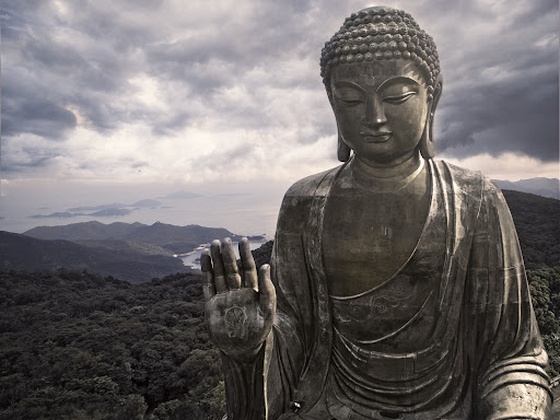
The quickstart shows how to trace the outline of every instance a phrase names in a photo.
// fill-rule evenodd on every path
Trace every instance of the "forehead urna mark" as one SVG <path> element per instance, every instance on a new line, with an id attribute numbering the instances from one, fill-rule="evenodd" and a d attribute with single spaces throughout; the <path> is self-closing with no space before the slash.
<path id="1" fill-rule="evenodd" d="M 363 80 L 365 84 L 370 86 L 374 86 L 375 82 L 376 81 L 374 76 L 370 74 L 364 74 L 363 76 Z"/>

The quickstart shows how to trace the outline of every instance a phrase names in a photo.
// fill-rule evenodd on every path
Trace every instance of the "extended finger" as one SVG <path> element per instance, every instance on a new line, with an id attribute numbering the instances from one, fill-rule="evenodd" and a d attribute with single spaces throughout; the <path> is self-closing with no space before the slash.
<path id="1" fill-rule="evenodd" d="M 258 273 L 258 281 L 260 300 L 260 304 L 261 310 L 266 313 L 271 314 L 275 313 L 276 307 L 276 291 L 274 286 L 271 280 L 270 271 L 270 266 L 267 264 L 265 264 L 259 268 Z"/>
<path id="2" fill-rule="evenodd" d="M 213 263 L 213 274 L 215 289 L 216 293 L 220 293 L 226 291 L 227 289 L 224 272 L 224 266 L 223 262 L 221 249 L 221 245 L 219 240 L 214 240 L 211 244 L 210 252 Z"/>
<path id="3" fill-rule="evenodd" d="M 204 249 L 201 255 L 201 267 L 204 277 L 203 291 L 205 300 L 207 301 L 216 294 L 213 276 L 212 264 L 211 259 L 210 252 L 208 249 Z"/>
<path id="4" fill-rule="evenodd" d="M 241 278 L 238 272 L 236 257 L 234 249 L 233 244 L 230 238 L 225 238 L 222 244 L 222 255 L 226 278 L 227 284 L 230 289 L 237 289 L 241 287 Z"/>
<path id="5" fill-rule="evenodd" d="M 243 272 L 243 283 L 244 287 L 251 288 L 257 290 L 257 283 L 258 285 L 256 266 L 251 252 L 249 243 L 248 239 L 244 237 L 240 240 L 239 245 L 239 251 Z"/>

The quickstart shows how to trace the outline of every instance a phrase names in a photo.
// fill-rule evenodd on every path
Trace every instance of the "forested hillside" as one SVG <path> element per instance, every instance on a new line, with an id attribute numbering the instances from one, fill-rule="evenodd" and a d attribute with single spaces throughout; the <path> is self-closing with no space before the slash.
<path id="1" fill-rule="evenodd" d="M 202 316 L 203 308 L 200 277 L 184 274 L 137 285 L 88 273 L 60 270 L 56 272 L 3 272 L 0 276 L 0 419 L 107 420 L 142 419 L 146 411 L 151 419 L 219 419 L 224 412 L 224 399 L 219 356 L 209 343 Z"/>
<path id="2" fill-rule="evenodd" d="M 174 273 L 188 271 L 180 259 L 174 258 L 172 252 L 153 245 L 138 242 L 119 240 L 88 241 L 87 245 L 63 240 L 43 240 L 15 233 L 0 231 L 0 270 L 23 270 L 27 271 L 42 270 L 55 270 L 59 268 L 65 268 L 77 270 L 86 270 L 108 276 L 110 275 L 134 283 L 142 282 Z"/>
<path id="3" fill-rule="evenodd" d="M 54 273 L 42 272 L 4 272 L 0 277 L 0 420 L 29 419 L 78 420 L 95 419 L 190 419 L 220 419 L 224 412 L 224 394 L 218 353 L 209 342 L 203 321 L 203 308 L 200 276 L 181 274 L 137 285 L 88 273 L 60 270 Z M 537 317 L 551 358 L 550 375 L 560 375 L 559 321 L 560 317 L 560 267 L 528 271 Z"/>
<path id="4" fill-rule="evenodd" d="M 97 241 L 116 240 L 130 241 L 158 246 L 174 253 L 182 253 L 190 251 L 201 244 L 207 243 L 216 238 L 230 237 L 234 240 L 238 240 L 242 237 L 223 228 L 215 228 L 196 225 L 177 226 L 158 222 L 151 225 L 146 225 L 139 223 L 130 224 L 118 222 L 107 225 L 94 221 L 90 222 L 77 223 L 61 226 L 46 226 L 38 227 L 25 231 L 25 235 L 40 239 L 56 240 L 61 239 L 82 243 L 93 240 Z"/>
<path id="5" fill-rule="evenodd" d="M 522 248 L 526 267 L 530 269 L 540 267 L 560 265 L 560 200 L 542 197 L 516 191 L 502 190 L 511 211 Z"/>

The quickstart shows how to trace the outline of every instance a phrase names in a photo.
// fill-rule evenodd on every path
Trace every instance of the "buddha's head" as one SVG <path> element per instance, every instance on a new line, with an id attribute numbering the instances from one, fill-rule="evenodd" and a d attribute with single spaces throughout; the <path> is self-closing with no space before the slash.
<path id="1" fill-rule="evenodd" d="M 433 117 L 442 88 L 442 81 L 436 47 L 431 37 L 421 30 L 412 17 L 403 11 L 382 7 L 371 7 L 351 15 L 337 33 L 326 43 L 321 55 L 321 74 L 336 117 L 339 135 L 338 146 L 338 158 L 342 161 L 348 160 L 351 148 L 359 158 L 385 164 L 396 163 L 419 151 L 426 160 L 434 156 L 435 150 L 432 138 Z"/>

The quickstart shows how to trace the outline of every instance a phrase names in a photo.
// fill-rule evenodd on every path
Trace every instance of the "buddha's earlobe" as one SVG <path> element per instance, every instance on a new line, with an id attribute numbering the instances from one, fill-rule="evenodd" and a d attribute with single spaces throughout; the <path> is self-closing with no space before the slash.
<path id="1" fill-rule="evenodd" d="M 434 115 L 432 111 L 430 111 L 424 129 L 419 145 L 420 152 L 423 158 L 427 160 L 432 159 L 435 155 L 436 150 L 435 148 L 435 144 L 433 140 L 433 121 Z"/>
<path id="2" fill-rule="evenodd" d="M 337 156 L 339 161 L 343 162 L 347 162 L 349 160 L 350 156 L 351 149 L 350 148 L 345 142 L 340 132 L 338 132 L 338 133 Z"/>
<path id="3" fill-rule="evenodd" d="M 442 90 L 442 85 L 441 74 L 434 90 L 429 106 L 427 119 L 419 145 L 420 152 L 423 158 L 427 160 L 432 158 L 435 156 L 436 152 L 435 142 L 433 137 L 434 115 Z"/>

